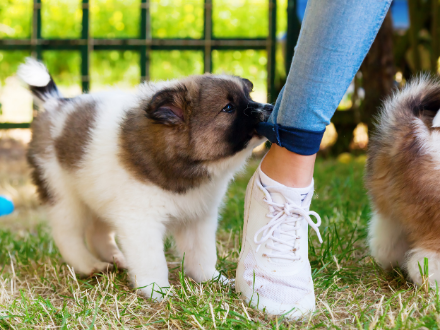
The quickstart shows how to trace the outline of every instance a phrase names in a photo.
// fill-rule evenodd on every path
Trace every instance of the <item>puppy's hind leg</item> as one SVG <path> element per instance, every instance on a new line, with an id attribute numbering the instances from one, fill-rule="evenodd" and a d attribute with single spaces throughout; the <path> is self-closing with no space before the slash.
<path id="1" fill-rule="evenodd" d="M 409 248 L 406 236 L 403 227 L 398 223 L 385 217 L 375 212 L 369 224 L 369 243 L 371 254 L 383 268 L 391 268 L 398 265 L 403 266 L 405 259 L 405 255 Z"/>
<path id="2" fill-rule="evenodd" d="M 84 275 L 89 275 L 95 272 L 105 271 L 113 266 L 109 263 L 98 260 L 87 248 L 85 242 L 85 222 L 90 219 L 90 212 L 84 204 L 75 196 L 65 191 L 63 195 L 58 196 L 55 204 L 50 207 L 49 215 L 53 236 L 56 244 L 59 249 L 61 254 L 66 262 L 73 267 L 76 273 Z"/>
<path id="3" fill-rule="evenodd" d="M 86 238 L 89 249 L 100 259 L 107 262 L 112 263 L 116 263 L 119 268 L 126 268 L 126 264 L 125 257 L 119 249 L 116 243 L 115 238 L 115 233 L 112 227 L 108 224 L 96 216 L 93 216 L 92 221 L 88 224 L 86 232 Z"/>

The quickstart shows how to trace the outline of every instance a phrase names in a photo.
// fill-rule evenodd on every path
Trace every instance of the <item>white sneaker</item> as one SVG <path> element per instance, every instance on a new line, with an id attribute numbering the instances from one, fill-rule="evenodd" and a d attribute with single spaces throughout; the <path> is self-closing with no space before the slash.
<path id="1" fill-rule="evenodd" d="M 308 194 L 302 194 L 298 190 L 285 187 L 280 184 L 279 187 L 265 187 L 261 184 L 259 167 L 249 182 L 246 192 L 242 248 L 237 268 L 235 287 L 237 292 L 241 292 L 247 302 L 253 306 L 270 314 L 277 315 L 283 315 L 290 319 L 296 319 L 315 310 L 315 296 L 310 264 L 308 257 L 308 224 L 315 230 L 321 243 L 322 241 L 318 228 L 321 223 L 319 215 L 309 209 L 313 193 L 313 181 Z M 317 223 L 312 222 L 311 214 L 317 219 Z"/>

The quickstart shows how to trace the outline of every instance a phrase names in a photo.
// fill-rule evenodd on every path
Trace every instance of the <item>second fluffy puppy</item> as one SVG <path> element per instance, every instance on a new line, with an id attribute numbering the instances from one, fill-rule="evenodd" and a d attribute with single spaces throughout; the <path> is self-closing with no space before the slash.
<path id="1" fill-rule="evenodd" d="M 427 277 L 430 285 L 435 286 L 435 282 L 440 282 L 440 187 L 437 176 L 440 172 L 440 81 L 422 76 L 409 82 L 401 91 L 397 91 L 385 101 L 377 123 L 376 132 L 370 140 L 366 177 L 366 184 L 372 204 L 373 215 L 369 227 L 369 241 L 372 255 L 382 267 L 389 268 L 398 265 L 404 268 L 413 282 L 417 284 L 423 284 L 423 278 L 419 267 L 424 268 L 425 257 L 429 263 L 429 273 Z"/>

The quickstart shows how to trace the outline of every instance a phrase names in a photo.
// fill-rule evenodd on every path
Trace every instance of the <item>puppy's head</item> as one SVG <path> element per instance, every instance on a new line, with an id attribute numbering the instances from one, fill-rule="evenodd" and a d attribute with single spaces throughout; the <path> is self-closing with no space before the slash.
<path id="1" fill-rule="evenodd" d="M 250 140 L 258 138 L 256 128 L 257 124 L 267 119 L 273 109 L 273 105 L 254 102 L 250 96 L 253 86 L 249 80 L 233 76 L 202 75 L 189 77 L 159 90 L 147 102 L 144 107 L 147 116 L 153 124 L 156 137 L 167 143 L 167 148 L 175 149 L 170 144 L 181 149 L 186 156 L 195 161 L 213 161 L 232 156 L 250 145 Z"/>

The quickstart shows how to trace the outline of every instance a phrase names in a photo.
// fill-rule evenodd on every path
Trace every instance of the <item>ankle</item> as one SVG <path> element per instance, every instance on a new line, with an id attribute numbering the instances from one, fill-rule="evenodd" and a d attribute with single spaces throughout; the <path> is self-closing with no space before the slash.
<path id="1" fill-rule="evenodd" d="M 288 187 L 297 188 L 304 188 L 310 186 L 312 180 L 316 155 L 306 156 L 300 155 L 289 151 L 273 143 L 271 148 L 261 163 L 261 170 L 270 178 Z"/>

